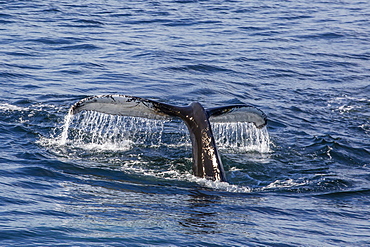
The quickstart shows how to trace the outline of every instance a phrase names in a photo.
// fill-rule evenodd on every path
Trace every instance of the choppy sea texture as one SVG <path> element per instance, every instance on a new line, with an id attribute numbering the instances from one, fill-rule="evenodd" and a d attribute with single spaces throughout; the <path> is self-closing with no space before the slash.
<path id="1" fill-rule="evenodd" d="M 115 1 L 16 1 L 0 1 L 0 184 L 0 240 L 2 246 L 145 246 L 150 245 L 181 246 L 369 246 L 370 184 L 370 116 L 369 112 L 370 78 L 370 4 L 366 1 Z M 262 136 L 268 133 L 270 139 L 258 138 L 249 126 L 214 126 L 229 183 L 212 182 L 191 176 L 191 148 L 186 128 L 181 122 L 151 122 L 93 114 L 82 114 L 70 120 L 68 131 L 63 132 L 69 107 L 84 97 L 111 93 L 145 97 L 176 105 L 186 105 L 196 100 L 208 107 L 239 103 L 251 104 L 260 108 L 268 115 L 269 123 Z M 269 150 L 260 149 L 264 144 Z"/>

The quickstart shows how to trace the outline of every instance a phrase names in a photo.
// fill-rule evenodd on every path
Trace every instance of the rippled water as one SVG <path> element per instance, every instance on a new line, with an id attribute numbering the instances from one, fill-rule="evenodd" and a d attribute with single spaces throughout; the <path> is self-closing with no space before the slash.
<path id="1" fill-rule="evenodd" d="M 366 1 L 105 1 L 0 1 L 0 138 L 1 142 L 0 239 L 2 246 L 47 246 L 51 245 L 96 246 L 142 246 L 146 245 L 199 246 L 366 246 L 370 244 L 370 140 L 370 4 Z M 269 151 L 253 147 L 255 139 L 232 142 L 241 136 L 225 132 L 233 127 L 214 126 L 229 183 L 212 182 L 191 176 L 191 150 L 186 128 L 179 122 L 132 122 L 114 117 L 97 115 L 90 120 L 91 125 L 83 125 L 83 115 L 73 120 L 68 140 L 62 146 L 60 141 L 66 116 L 71 105 L 87 96 L 112 93 L 146 97 L 175 105 L 185 105 L 197 100 L 207 107 L 243 102 L 259 107 L 268 115 Z M 127 123 L 126 130 L 135 127 L 135 137 L 125 134 L 114 123 Z M 100 121 L 106 121 L 108 132 L 96 132 Z M 96 128 L 91 133 L 84 131 L 93 124 Z"/>

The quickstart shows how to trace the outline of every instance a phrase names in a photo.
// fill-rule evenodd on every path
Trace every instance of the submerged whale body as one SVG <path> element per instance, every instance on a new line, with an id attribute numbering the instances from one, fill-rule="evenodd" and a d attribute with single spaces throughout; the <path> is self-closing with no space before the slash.
<path id="1" fill-rule="evenodd" d="M 175 106 L 147 99 L 137 97 L 122 95 L 102 95 L 83 99 L 72 106 L 69 111 L 71 115 L 76 114 L 82 111 L 94 111 L 108 114 L 155 119 L 181 118 L 187 126 L 190 133 L 192 143 L 193 163 L 193 174 L 198 177 L 205 178 L 217 181 L 226 181 L 225 173 L 214 138 L 210 122 L 247 122 L 252 123 L 258 128 L 264 127 L 267 123 L 267 117 L 262 111 L 255 107 L 243 104 L 239 104 L 205 109 L 200 103 L 196 102 L 192 103 L 188 106 Z"/>

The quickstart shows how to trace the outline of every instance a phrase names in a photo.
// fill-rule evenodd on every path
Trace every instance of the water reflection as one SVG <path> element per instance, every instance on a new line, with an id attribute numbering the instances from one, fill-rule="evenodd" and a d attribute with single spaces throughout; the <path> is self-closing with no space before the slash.
<path id="1" fill-rule="evenodd" d="M 190 194 L 190 199 L 186 202 L 188 202 L 187 213 L 187 217 L 179 222 L 180 225 L 186 228 L 188 233 L 193 234 L 210 234 L 219 233 L 222 231 L 219 229 L 218 220 L 219 212 L 216 205 L 220 203 L 220 197 L 218 196 L 205 194 L 199 191 L 195 191 Z"/>

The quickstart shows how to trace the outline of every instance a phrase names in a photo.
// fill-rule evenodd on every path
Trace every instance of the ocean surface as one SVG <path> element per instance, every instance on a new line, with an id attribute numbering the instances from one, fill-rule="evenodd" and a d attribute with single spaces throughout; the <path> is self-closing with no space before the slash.
<path id="1" fill-rule="evenodd" d="M 33 1 L 7 0 L 0 3 L 0 246 L 370 246 L 370 2 L 365 0 L 261 1 L 182 0 L 152 1 L 67 1 Z M 213 125 L 224 165 L 228 182 L 214 182 L 194 177 L 192 173 L 191 145 L 186 127 L 179 120 L 165 121 L 119 117 L 89 112 L 76 115 L 66 130 L 65 122 L 70 106 L 86 97 L 103 94 L 123 94 L 143 97 L 174 105 L 186 105 L 197 100 L 206 107 L 243 103 L 258 107 L 268 115 L 268 126 L 258 133 L 249 125 Z"/>

